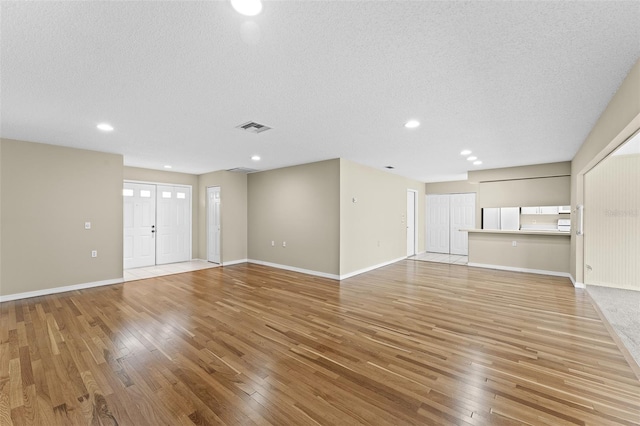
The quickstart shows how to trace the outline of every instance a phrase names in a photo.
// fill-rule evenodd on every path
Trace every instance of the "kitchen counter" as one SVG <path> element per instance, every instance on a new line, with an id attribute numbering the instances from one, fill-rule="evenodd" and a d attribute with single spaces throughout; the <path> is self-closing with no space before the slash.
<path id="1" fill-rule="evenodd" d="M 468 232 L 468 265 L 472 266 L 553 275 L 568 276 L 570 261 L 570 247 L 571 233 L 547 230 L 500 230 L 478 229 L 461 230 Z"/>
<path id="2" fill-rule="evenodd" d="M 504 230 L 482 229 L 461 229 L 460 231 L 464 232 L 475 233 L 500 234 L 506 234 L 529 235 L 540 235 L 563 236 L 571 236 L 571 232 L 565 232 L 550 230 Z"/>

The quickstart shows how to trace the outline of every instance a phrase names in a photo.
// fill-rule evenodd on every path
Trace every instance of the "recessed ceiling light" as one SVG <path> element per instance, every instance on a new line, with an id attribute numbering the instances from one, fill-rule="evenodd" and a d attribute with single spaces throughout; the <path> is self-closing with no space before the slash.
<path id="1" fill-rule="evenodd" d="M 262 158 L 260 157 L 261 156 L 255 155 L 250 158 L 254 161 L 258 161 Z"/>
<path id="2" fill-rule="evenodd" d="M 260 13 L 262 9 L 262 4 L 261 0 L 231 0 L 231 4 L 234 9 L 239 13 L 248 16 L 254 16 Z"/>
<path id="3" fill-rule="evenodd" d="M 476 161 L 474 161 L 473 164 L 476 165 L 481 165 L 482 163 L 482 161 L 478 160 Z"/>
<path id="4" fill-rule="evenodd" d="M 471 157 L 467 157 L 468 162 L 469 161 L 473 161 L 477 160 L 477 157 L 475 156 L 469 156 Z"/>
<path id="5" fill-rule="evenodd" d="M 404 126 L 407 128 L 417 128 L 420 124 L 421 123 L 416 120 L 408 120 L 410 121 L 406 122 Z"/>
<path id="6" fill-rule="evenodd" d="M 466 156 L 471 154 L 473 152 L 470 150 L 464 150 L 460 152 L 460 155 Z"/>
<path id="7" fill-rule="evenodd" d="M 115 129 L 110 124 L 106 123 L 101 123 L 96 126 L 99 130 L 106 131 L 112 131 Z"/>
<path id="8" fill-rule="evenodd" d="M 169 169 L 173 168 L 172 167 L 171 165 L 164 165 L 164 168 Z"/>

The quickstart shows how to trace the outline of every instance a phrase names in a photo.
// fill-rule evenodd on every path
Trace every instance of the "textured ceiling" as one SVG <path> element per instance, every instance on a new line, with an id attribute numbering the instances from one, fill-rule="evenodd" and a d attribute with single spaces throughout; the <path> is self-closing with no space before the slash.
<path id="1" fill-rule="evenodd" d="M 262 14 L 253 18 L 240 17 L 227 2 L 106 2 L 1 2 L 1 137 L 124 154 L 125 165 L 158 169 L 170 163 L 175 171 L 197 174 L 236 167 L 248 167 L 262 170 L 339 157 L 374 167 L 395 166 L 394 173 L 424 181 L 464 179 L 469 168 L 493 168 L 571 160 L 640 53 L 640 2 L 624 2 L 528 2 L 288 1 L 266 2 Z M 274 128 L 261 134 L 242 132 L 234 127 L 251 120 Z M 484 163 L 475 167 L 458 153 L 470 148 Z M 105 120 L 116 128 L 111 134 L 102 133 L 94 127 Z M 418 119 L 423 125 L 413 130 L 402 127 L 408 119 Z M 256 163 L 249 158 L 256 153 L 263 159 Z"/>

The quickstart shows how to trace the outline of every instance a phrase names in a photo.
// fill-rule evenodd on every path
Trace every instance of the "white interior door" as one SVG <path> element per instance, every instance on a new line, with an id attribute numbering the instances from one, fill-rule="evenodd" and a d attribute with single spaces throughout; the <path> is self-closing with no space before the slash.
<path id="1" fill-rule="evenodd" d="M 220 264 L 221 262 L 220 237 L 221 233 L 220 220 L 220 187 L 208 187 L 207 190 L 207 261 Z"/>
<path id="2" fill-rule="evenodd" d="M 155 185 L 125 183 L 123 189 L 123 215 L 124 235 L 123 248 L 125 269 L 155 265 L 156 260 L 155 227 L 156 189 Z"/>
<path id="3" fill-rule="evenodd" d="M 428 252 L 445 253 L 449 253 L 449 248 L 450 228 L 449 224 L 450 220 L 449 207 L 449 195 L 426 195 L 426 249 Z"/>
<path id="4" fill-rule="evenodd" d="M 407 222 L 407 256 L 412 256 L 416 254 L 416 240 L 417 242 L 416 233 L 416 202 L 417 192 L 413 190 L 407 190 L 407 212 L 406 216 Z"/>
<path id="5" fill-rule="evenodd" d="M 460 229 L 475 229 L 475 193 L 469 193 L 467 194 L 450 194 L 450 253 L 460 255 L 468 255 L 468 232 L 460 232 Z"/>
<path id="6" fill-rule="evenodd" d="M 157 241 L 156 264 L 163 264 L 187 261 L 191 260 L 191 187 L 158 185 L 157 190 L 157 225 L 156 234 Z"/>

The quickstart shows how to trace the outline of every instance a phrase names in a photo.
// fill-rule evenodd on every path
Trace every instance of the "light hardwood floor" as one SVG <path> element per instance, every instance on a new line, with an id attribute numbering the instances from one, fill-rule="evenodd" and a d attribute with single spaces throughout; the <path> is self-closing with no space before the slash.
<path id="1" fill-rule="evenodd" d="M 574 290 L 568 279 L 423 262 L 405 261 L 339 282 L 247 263 L 0 304 L 0 425 L 149 425 L 212 424 L 245 425 L 367 424 L 380 425 L 502 424 L 599 425 L 640 423 L 640 384 L 582 290 Z"/>

